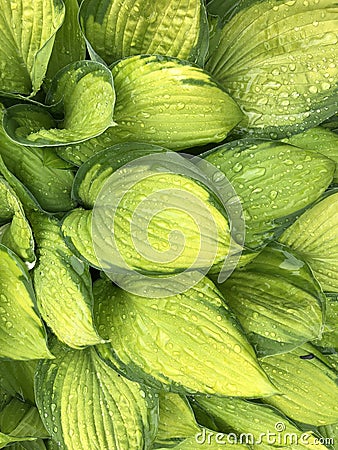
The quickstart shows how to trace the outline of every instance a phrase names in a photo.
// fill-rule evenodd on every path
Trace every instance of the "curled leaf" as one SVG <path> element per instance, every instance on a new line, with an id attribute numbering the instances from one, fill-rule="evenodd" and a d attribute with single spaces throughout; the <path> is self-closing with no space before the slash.
<path id="1" fill-rule="evenodd" d="M 92 61 L 77 61 L 60 70 L 52 82 L 46 97 L 46 107 L 33 104 L 29 105 L 19 104 L 9 107 L 4 113 L 4 129 L 11 139 L 23 145 L 42 147 L 46 146 L 65 145 L 71 143 L 80 142 L 99 135 L 114 124 L 112 119 L 115 99 L 115 94 L 111 72 L 102 64 Z M 63 119 L 58 121 L 61 115 Z"/>

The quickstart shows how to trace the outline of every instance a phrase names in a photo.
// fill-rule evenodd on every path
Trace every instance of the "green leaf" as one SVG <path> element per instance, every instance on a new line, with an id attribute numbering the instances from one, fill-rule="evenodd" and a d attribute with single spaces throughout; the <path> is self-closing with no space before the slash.
<path id="1" fill-rule="evenodd" d="M 22 183 L 22 182 L 11 173 L 6 166 L 3 161 L 2 157 L 0 155 L 0 173 L 4 178 L 13 190 L 21 202 L 27 215 L 30 221 L 31 216 L 31 212 L 41 212 L 41 208 L 34 197 L 32 195 Z"/>
<path id="2" fill-rule="evenodd" d="M 184 0 L 178 3 L 174 0 L 161 0 L 151 3 L 146 0 L 124 0 L 123 2 L 115 0 L 86 0 L 81 3 L 80 20 L 84 33 L 90 45 L 89 50 L 93 49 L 106 63 L 110 64 L 125 57 L 142 54 L 155 54 L 166 55 L 203 64 L 205 54 L 201 53 L 201 47 L 208 42 L 206 19 L 204 4 L 201 0 Z"/>
<path id="3" fill-rule="evenodd" d="M 54 149 L 46 148 L 37 148 L 24 146 L 13 142 L 5 133 L 1 122 L 0 127 L 0 154 L 9 170 L 25 185 L 34 196 L 44 210 L 53 212 L 70 210 L 74 205 L 70 195 L 74 176 L 72 170 L 69 170 L 73 167 L 57 156 Z M 2 105 L 0 105 L 1 113 L 1 120 L 3 115 Z"/>
<path id="4" fill-rule="evenodd" d="M 28 0 L 0 0 L 0 39 L 2 43 L 0 51 L 1 79 L 1 91 L 5 93 L 17 93 L 33 96 L 39 89 L 45 76 L 54 41 L 55 34 L 62 24 L 65 12 L 62 0 L 39 0 L 32 2 Z"/>
<path id="5" fill-rule="evenodd" d="M 75 144 L 71 145 L 54 147 L 56 152 L 59 157 L 71 163 L 76 166 L 80 166 L 97 153 L 108 148 L 121 141 L 116 136 L 113 138 L 110 134 L 109 129 L 98 137 L 94 138 L 81 142 L 81 144 Z"/>
<path id="6" fill-rule="evenodd" d="M 46 448 L 49 450 L 66 450 L 64 446 L 62 446 L 60 442 L 57 442 L 51 439 L 50 439 L 46 441 Z"/>
<path id="7" fill-rule="evenodd" d="M 196 422 L 193 412 L 186 398 L 177 394 L 165 392 L 161 391 L 159 395 L 159 424 L 156 439 L 156 446 L 165 445 L 171 443 L 175 444 L 175 440 L 193 436 L 200 431 L 200 428 Z"/>
<path id="8" fill-rule="evenodd" d="M 6 406 L 0 413 L 0 430 L 4 433 L 19 437 L 27 436 L 37 438 L 48 438 L 49 436 L 42 422 L 37 408 L 14 398 Z"/>
<path id="9" fill-rule="evenodd" d="M 34 376 L 37 364 L 37 360 L 25 361 L 7 361 L 0 361 L 0 387 L 12 396 L 17 396 L 24 401 L 27 401 L 33 404 L 35 403 L 34 384 Z"/>
<path id="10" fill-rule="evenodd" d="M 181 156 L 172 152 L 164 154 L 154 154 L 136 160 L 114 172 L 102 188 L 96 201 L 92 219 L 92 233 L 95 252 L 103 268 L 112 274 L 118 271 L 124 273 L 137 272 L 147 274 L 171 274 L 180 273 L 186 270 L 198 270 L 206 272 L 213 264 L 224 261 L 232 250 L 229 227 L 226 213 L 217 200 L 202 172 L 196 172 L 196 167 Z"/>
<path id="11" fill-rule="evenodd" d="M 207 5 L 207 9 L 208 13 L 212 15 L 217 16 L 222 20 L 222 23 L 224 23 L 234 16 L 238 11 L 242 5 L 245 0 L 228 0 L 226 3 L 222 0 L 210 0 Z"/>
<path id="12" fill-rule="evenodd" d="M 297 251 L 305 261 L 307 261 L 324 291 L 331 292 L 338 292 L 338 239 L 336 230 L 338 225 L 338 193 L 334 191 L 333 193 L 322 200 L 303 213 L 296 222 L 285 231 L 279 240 Z"/>
<path id="13" fill-rule="evenodd" d="M 52 347 L 56 357 L 55 363 L 49 365 L 47 361 L 40 362 L 36 377 L 37 403 L 43 420 L 53 439 L 69 450 L 79 450 L 80 448 L 100 450 L 105 449 L 120 450 L 150 449 L 156 432 L 158 416 L 158 399 L 151 391 L 121 376 L 101 360 L 93 348 L 77 351 L 56 344 Z"/>
<path id="14" fill-rule="evenodd" d="M 41 214 L 36 214 L 33 218 L 32 223 L 34 234 L 36 240 L 38 261 L 33 271 L 34 286 L 39 309 L 44 320 L 61 341 L 74 348 L 80 348 L 88 345 L 92 345 L 102 342 L 95 329 L 92 319 L 92 305 L 93 299 L 90 273 L 87 265 L 79 260 L 68 248 L 62 238 L 59 224 L 57 220 Z"/>
<path id="15" fill-rule="evenodd" d="M 318 427 L 318 429 L 322 436 L 327 439 L 330 439 L 334 450 L 337 450 L 338 436 L 338 423 L 334 424 Z"/>
<path id="16" fill-rule="evenodd" d="M 244 399 L 229 397 L 224 398 L 213 396 L 209 397 L 201 396 L 195 396 L 191 403 L 195 409 L 195 404 L 201 407 L 214 418 L 217 426 L 217 430 L 223 433 L 231 431 L 244 438 L 247 436 L 247 444 L 252 444 L 256 442 L 262 444 L 267 444 L 271 448 L 289 447 L 293 444 L 295 435 L 300 442 L 303 431 L 294 424 L 283 414 L 275 408 L 264 404 L 251 402 Z M 319 450 L 327 449 L 324 445 L 315 446 L 316 438 L 309 432 L 308 445 L 303 445 L 299 444 L 299 448 L 316 448 Z M 274 443 L 268 433 L 275 433 L 275 438 Z"/>
<path id="17" fill-rule="evenodd" d="M 337 95 L 338 67 L 335 63 L 337 58 L 337 39 L 338 13 L 332 0 L 311 1 L 295 0 L 262 1 L 247 2 L 248 6 L 240 9 L 223 28 L 219 45 L 210 58 L 206 66 L 207 70 L 223 85 L 226 90 L 239 104 L 246 117 L 240 125 L 243 131 L 270 138 L 278 138 L 297 133 L 319 124 L 337 112 Z"/>
<path id="18" fill-rule="evenodd" d="M 98 152 L 119 143 L 126 142 L 142 142 L 161 146 L 173 150 L 179 150 L 214 142 L 221 142 L 242 118 L 242 114 L 237 105 L 208 74 L 199 68 L 190 65 L 185 61 L 169 57 L 156 55 L 151 56 L 141 55 L 124 59 L 115 65 L 112 70 L 116 92 L 116 106 L 114 112 L 114 119 L 117 126 L 109 128 L 100 136 L 84 142 L 80 145 L 73 145 L 56 149 L 59 156 L 75 164 L 79 165 Z"/>
<path id="19" fill-rule="evenodd" d="M 207 73 L 198 68 L 191 66 L 187 62 L 173 58 L 155 55 L 151 56 L 140 55 L 124 59 L 115 65 L 112 70 L 117 96 L 114 119 L 118 126 L 108 132 L 114 140 L 116 135 L 120 141 L 131 141 L 146 142 L 166 147 L 174 150 L 178 150 L 208 143 L 222 141 L 241 119 L 242 115 L 237 105 L 217 84 Z"/>
<path id="20" fill-rule="evenodd" d="M 205 278 L 192 288 L 181 294 L 169 296 L 167 291 L 163 293 L 168 297 L 151 299 L 131 294 L 104 280 L 95 281 L 94 288 L 96 319 L 99 329 L 103 336 L 111 339 L 112 343 L 98 346 L 100 354 L 132 379 L 150 384 L 157 388 L 165 388 L 177 393 L 198 392 L 222 395 L 233 395 L 253 397 L 268 395 L 276 392 L 257 363 L 255 354 L 213 283 Z"/>
<path id="21" fill-rule="evenodd" d="M 297 147 L 315 151 L 325 156 L 335 162 L 336 168 L 334 175 L 333 181 L 338 185 L 338 135 L 335 133 L 325 128 L 321 127 L 316 127 L 305 131 L 305 132 L 295 135 L 287 139 L 284 139 L 284 142 L 288 143 Z"/>
<path id="22" fill-rule="evenodd" d="M 128 143 L 118 144 L 108 148 L 96 154 L 84 163 L 77 172 L 74 180 L 73 191 L 74 198 L 86 208 L 93 208 L 96 200 L 104 184 L 108 179 L 112 173 L 134 160 L 145 156 L 168 151 L 166 148 L 145 143 L 132 142 L 134 143 Z"/>
<path id="23" fill-rule="evenodd" d="M 49 62 L 45 81 L 49 85 L 53 78 L 59 70 L 71 63 L 81 60 L 84 60 L 86 55 L 86 47 L 85 43 L 78 20 L 79 6 L 77 0 L 63 0 L 65 7 L 65 15 L 63 23 L 61 27 L 56 34 L 52 53 Z"/>
<path id="24" fill-rule="evenodd" d="M 0 391 L 0 412 L 6 405 L 11 400 L 12 396 L 11 395 L 7 393 L 5 389 L 1 386 Z"/>
<path id="25" fill-rule="evenodd" d="M 338 351 L 338 331 L 337 327 L 338 319 L 338 294 L 327 294 L 326 299 L 327 299 L 326 306 L 326 311 L 324 327 L 323 333 L 321 339 L 318 339 L 314 342 L 315 346 L 332 348 Z"/>
<path id="26" fill-rule="evenodd" d="M 92 210 L 87 210 L 80 208 L 78 208 L 71 211 L 63 220 L 61 230 L 65 241 L 69 248 L 81 259 L 85 261 L 92 266 L 99 269 L 102 269 L 101 264 L 96 255 L 93 244 L 92 233 Z"/>
<path id="27" fill-rule="evenodd" d="M 164 148 L 148 144 L 136 143 L 127 143 L 123 144 L 119 144 L 100 152 L 84 163 L 78 171 L 75 178 L 73 188 L 73 197 L 86 208 L 93 208 L 96 200 L 104 184 L 114 172 L 126 164 L 143 156 L 166 151 Z M 95 253 L 92 240 L 92 211 L 79 208 L 74 210 L 64 218 L 62 225 L 62 232 L 70 248 L 75 251 L 78 256 L 85 259 L 94 267 L 101 268 L 101 265 Z"/>
<path id="28" fill-rule="evenodd" d="M 77 61 L 60 70 L 54 78 L 46 97 L 46 107 L 35 104 L 30 105 L 20 104 L 9 107 L 5 112 L 3 121 L 5 130 L 11 139 L 20 144 L 40 147 L 62 145 L 83 141 L 101 134 L 108 128 L 115 124 L 112 119 L 115 100 L 115 93 L 111 73 L 107 67 L 100 63 L 92 61 Z M 58 122 L 51 116 L 52 111 L 56 116 L 62 114 L 64 119 Z"/>
<path id="29" fill-rule="evenodd" d="M 14 253 L 0 243 L 0 305 L 1 309 L 0 336 L 0 357 L 22 360 L 48 358 L 52 357 L 46 345 L 45 330 L 37 313 L 35 305 L 36 302 L 30 278 L 23 263 Z"/>
<path id="30" fill-rule="evenodd" d="M 25 441 L 12 444 L 7 447 L 11 449 L 12 450 L 46 450 L 46 447 L 43 440 L 39 439 L 32 441 Z M 58 446 L 58 450 L 61 450 L 60 446 L 59 448 Z"/>
<path id="31" fill-rule="evenodd" d="M 6 181 L 5 179 L 0 176 L 0 242 L 9 248 L 25 261 L 31 263 L 35 261 L 34 246 L 33 234 L 30 226 L 25 216 L 23 206 L 13 190 Z"/>
<path id="32" fill-rule="evenodd" d="M 7 435 L 3 433 L 0 432 L 0 449 L 5 447 L 9 444 L 14 442 L 32 440 L 35 438 L 23 437 L 18 437 Z"/>
<path id="33" fill-rule="evenodd" d="M 298 212 L 318 199 L 331 182 L 334 170 L 334 163 L 323 156 L 307 150 L 302 150 L 282 143 L 250 139 L 245 139 L 224 144 L 202 155 L 205 159 L 220 169 L 227 177 L 241 200 L 246 224 L 246 231 L 245 244 L 251 248 L 257 248 L 267 243 L 282 232 L 292 218 L 287 217 Z"/>
<path id="34" fill-rule="evenodd" d="M 274 245 L 265 249 L 255 259 L 242 270 L 237 270 L 222 284 L 218 286 L 227 302 L 236 315 L 247 335 L 249 340 L 261 356 L 276 353 L 284 353 L 320 336 L 322 328 L 325 299 L 317 282 L 313 277 L 311 271 L 305 262 L 291 252 L 286 246 Z"/>
<path id="35" fill-rule="evenodd" d="M 329 368 L 317 355 L 321 356 L 319 352 L 313 347 L 307 344 L 288 353 L 266 357 L 262 361 L 262 367 L 272 381 L 280 391 L 282 395 L 274 395 L 268 398 L 264 398 L 264 402 L 276 407 L 293 420 L 318 426 L 338 422 L 338 399 L 337 372 Z"/>

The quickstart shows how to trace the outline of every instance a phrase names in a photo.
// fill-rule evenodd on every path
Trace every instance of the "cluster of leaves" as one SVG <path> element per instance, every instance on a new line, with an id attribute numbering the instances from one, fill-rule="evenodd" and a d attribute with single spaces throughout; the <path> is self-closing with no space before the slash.
<path id="1" fill-rule="evenodd" d="M 337 335 L 338 295 L 338 105 L 338 11 L 334 0 L 155 0 L 83 0 L 80 6 L 77 0 L 0 0 L 0 98 L 1 102 L 0 151 L 0 446 L 18 450 L 124 450 L 173 448 L 191 450 L 205 446 L 197 438 L 204 435 L 252 433 L 254 441 L 234 444 L 237 448 L 328 448 L 318 439 L 338 440 Z M 208 274 L 183 293 L 170 292 L 169 284 L 160 298 L 148 298 L 117 287 L 104 274 L 92 242 L 93 207 L 106 180 L 128 162 L 171 150 L 197 154 L 224 174 L 241 200 L 246 230 L 243 254 L 234 273 L 222 284 L 217 277 L 229 247 L 231 222 L 209 191 L 187 175 L 163 173 L 157 186 L 179 186 L 204 204 L 218 229 L 218 251 Z M 138 255 L 128 233 L 128 218 L 137 196 L 156 189 L 152 168 L 141 164 L 138 170 L 147 175 L 116 216 L 115 236 L 121 253 L 131 266 L 161 279 L 189 268 L 199 251 L 198 240 L 213 244 L 213 236 L 201 234 L 178 212 L 161 216 L 167 228 L 155 221 L 151 229 L 152 246 L 164 252 L 168 230 L 177 229 L 188 237 L 184 255 L 168 265 L 152 264 Z M 283 423 L 278 442 L 271 443 L 266 436 L 256 445 L 262 434 L 275 431 L 277 423 Z M 287 441 L 287 433 L 300 438 L 306 431 L 308 441 L 294 444 Z M 203 269 L 209 261 L 207 251 L 199 261 Z M 205 448 L 224 448 L 212 440 Z M 135 286 L 145 281 L 132 278 Z M 194 278 L 193 270 L 184 276 Z"/>

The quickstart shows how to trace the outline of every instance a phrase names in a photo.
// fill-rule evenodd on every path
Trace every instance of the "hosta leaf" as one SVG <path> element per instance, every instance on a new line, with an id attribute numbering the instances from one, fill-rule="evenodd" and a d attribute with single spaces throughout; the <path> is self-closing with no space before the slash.
<path id="1" fill-rule="evenodd" d="M 272 381 L 280 390 L 281 395 L 273 395 L 263 401 L 280 409 L 285 414 L 292 419 L 317 426 L 334 423 L 338 421 L 338 399 L 337 372 L 329 368 L 321 358 L 320 353 L 314 349 L 309 343 L 288 353 L 266 357 L 262 361 L 262 366 Z"/>
<path id="2" fill-rule="evenodd" d="M 42 422 L 37 408 L 14 398 L 6 406 L 0 413 L 0 430 L 4 433 L 19 437 L 27 436 L 37 438 L 48 438 L 49 436 Z"/>
<path id="3" fill-rule="evenodd" d="M 165 387 L 175 392 L 199 392 L 222 395 L 255 396 L 271 395 L 275 390 L 258 364 L 253 350 L 212 282 L 205 278 L 192 288 L 182 294 L 174 295 L 170 297 L 151 299 L 131 294 L 115 286 L 111 282 L 104 280 L 97 281 L 94 286 L 96 316 L 99 329 L 103 336 L 112 339 L 112 343 L 99 346 L 100 354 L 119 367 L 128 377 L 149 383 L 158 388 Z"/>
<path id="4" fill-rule="evenodd" d="M 116 128 L 109 131 L 112 136 L 116 135 L 121 140 L 148 142 L 176 150 L 209 143 L 222 141 L 236 124 L 241 120 L 242 114 L 236 104 L 216 83 L 207 73 L 178 59 L 162 56 L 146 56 L 142 55 L 124 59 L 115 65 L 112 70 L 117 94 L 117 99 L 114 118 L 117 124 Z"/>
<path id="5" fill-rule="evenodd" d="M 80 142 L 99 135 L 114 124 L 112 117 L 115 99 L 115 95 L 111 73 L 104 65 L 93 61 L 77 61 L 60 70 L 54 79 L 47 94 L 46 103 L 49 107 L 20 104 L 9 107 L 5 112 L 4 119 L 4 129 L 11 139 L 21 144 L 41 147 Z M 64 119 L 58 122 L 53 117 L 50 112 L 54 112 L 55 116 L 62 114 Z"/>
<path id="6" fill-rule="evenodd" d="M 6 392 L 4 388 L 1 385 L 0 392 L 0 412 L 6 405 L 11 400 L 12 396 Z"/>
<path id="7" fill-rule="evenodd" d="M 280 239 L 281 242 L 291 247 L 299 253 L 305 261 L 307 261 L 324 291 L 331 292 L 338 292 L 338 237 L 337 233 L 338 219 L 338 193 L 334 192 L 306 211 L 301 216 L 297 221 L 284 232 Z"/>
<path id="8" fill-rule="evenodd" d="M 84 60 L 86 55 L 86 48 L 85 43 L 78 20 L 79 5 L 77 0 L 63 0 L 65 7 L 65 15 L 63 23 L 61 27 L 56 34 L 52 53 L 49 62 L 46 77 L 49 84 L 58 71 L 69 64 L 80 60 Z"/>
<path id="9" fill-rule="evenodd" d="M 325 356 L 327 361 L 331 368 L 333 368 L 337 373 L 338 371 L 338 352 L 336 351 L 331 352 L 333 353 L 325 354 Z M 331 351 L 330 348 L 329 351 Z"/>
<path id="10" fill-rule="evenodd" d="M 151 56 L 142 55 L 124 59 L 115 65 L 112 70 L 116 92 L 116 106 L 114 112 L 114 119 L 118 126 L 109 128 L 98 137 L 86 141 L 79 145 L 70 145 L 66 147 L 59 147 L 56 152 L 63 158 L 79 166 L 93 155 L 109 147 L 122 142 L 143 142 L 161 146 L 174 150 L 178 150 L 208 143 L 222 141 L 231 130 L 242 118 L 242 114 L 236 104 L 207 73 L 198 68 L 191 66 L 187 62 L 173 58 L 155 55 Z"/>
<path id="11" fill-rule="evenodd" d="M 10 445 L 7 447 L 13 450 L 46 450 L 46 447 L 43 440 L 39 439 L 38 440 L 18 442 Z M 59 446 L 57 450 L 62 450 Z"/>
<path id="12" fill-rule="evenodd" d="M 334 424 L 318 427 L 318 429 L 322 436 L 328 440 L 330 439 L 334 450 L 337 450 L 338 436 L 338 423 Z"/>
<path id="13" fill-rule="evenodd" d="M 33 404 L 35 403 L 34 386 L 34 376 L 37 364 L 37 360 L 27 361 L 0 361 L 0 387 L 12 396 L 17 396 L 24 401 L 27 401 Z"/>
<path id="14" fill-rule="evenodd" d="M 315 346 L 332 348 L 338 351 L 338 331 L 337 327 L 338 319 L 338 294 L 327 294 L 326 311 L 324 327 L 323 333 L 322 337 L 314 342 Z"/>
<path id="15" fill-rule="evenodd" d="M 46 440 L 46 448 L 49 450 L 66 450 L 64 446 L 60 444 L 62 443 L 61 442 L 57 442 L 51 439 L 50 438 L 47 442 Z"/>
<path id="16" fill-rule="evenodd" d="M 75 144 L 64 146 L 65 145 L 55 147 L 56 152 L 59 157 L 75 165 L 76 166 L 80 166 L 90 158 L 97 153 L 110 147 L 121 141 L 116 137 L 111 136 L 110 129 L 106 131 L 98 137 L 92 138 L 88 140 L 84 141 L 79 144 Z"/>
<path id="17" fill-rule="evenodd" d="M 62 238 L 59 224 L 57 220 L 41 214 L 33 216 L 32 224 L 37 246 L 38 261 L 33 273 L 34 285 L 39 309 L 43 318 L 59 339 L 71 347 L 78 348 L 102 342 L 95 329 L 92 319 L 92 294 L 91 279 L 88 266 L 73 255 L 64 242 Z"/>
<path id="18" fill-rule="evenodd" d="M 0 242 L 9 248 L 25 261 L 31 263 L 35 261 L 34 246 L 33 234 L 30 226 L 25 216 L 25 213 L 22 205 L 15 193 L 6 181 L 0 175 Z"/>
<path id="19" fill-rule="evenodd" d="M 64 3 L 60 0 L 39 0 L 32 2 L 28 0 L 0 0 L 0 39 L 2 43 L 0 51 L 1 83 L 1 91 L 6 93 L 35 94 L 39 89 L 44 78 L 54 41 L 55 33 L 62 24 L 64 17 Z"/>
<path id="20" fill-rule="evenodd" d="M 249 445 L 258 442 L 271 445 L 269 448 L 282 447 L 287 447 L 295 441 L 293 436 L 297 436 L 300 442 L 303 432 L 284 415 L 274 407 L 237 398 L 229 397 L 224 398 L 213 396 L 209 397 L 201 396 L 195 396 L 191 403 L 195 409 L 195 404 L 204 409 L 209 414 L 214 417 L 218 431 L 225 433 L 231 431 L 243 437 L 247 435 Z M 316 448 L 319 450 L 327 449 L 324 445 L 315 446 L 315 437 L 309 432 L 308 445 L 300 445 L 299 448 Z M 271 433 L 276 433 L 274 442 L 267 434 L 268 430 Z"/>
<path id="21" fill-rule="evenodd" d="M 22 183 L 18 178 L 17 178 L 9 171 L 0 154 L 0 173 L 13 190 L 19 199 L 27 215 L 29 220 L 31 219 L 30 213 L 34 211 L 36 212 L 40 212 L 41 208 L 34 197 L 32 195 Z"/>
<path id="22" fill-rule="evenodd" d="M 338 113 L 335 114 L 327 120 L 323 122 L 322 126 L 329 130 L 331 130 L 336 133 L 338 132 Z"/>
<path id="23" fill-rule="evenodd" d="M 151 3 L 146 0 L 103 1 L 86 0 L 81 4 L 80 15 L 80 22 L 92 49 L 108 64 L 127 56 L 143 54 L 157 54 L 171 56 L 203 64 L 208 37 L 206 33 L 207 29 L 204 3 L 200 0 L 184 0 L 178 3 L 174 0 L 167 1 L 161 0 Z"/>
<path id="24" fill-rule="evenodd" d="M 242 203 L 246 225 L 246 245 L 251 248 L 263 245 L 280 233 L 289 221 L 288 217 L 306 207 L 319 198 L 331 182 L 334 170 L 334 163 L 323 156 L 306 150 L 302 150 L 282 143 L 267 141 L 244 139 L 223 145 L 204 154 L 205 159 L 220 169 L 226 176 L 234 188 Z"/>
<path id="25" fill-rule="evenodd" d="M 168 443 L 175 443 L 175 440 L 185 438 L 196 435 L 200 430 L 200 428 L 196 422 L 193 412 L 186 398 L 177 394 L 165 392 L 161 391 L 159 395 L 159 424 L 156 439 L 156 446 L 164 445 L 168 445 Z"/>
<path id="26" fill-rule="evenodd" d="M 100 269 L 102 268 L 101 264 L 96 255 L 92 238 L 92 210 L 87 210 L 80 208 L 78 208 L 71 211 L 63 220 L 61 230 L 66 243 L 70 249 L 72 251 L 81 259 L 85 261 L 94 267 Z"/>
<path id="27" fill-rule="evenodd" d="M 28 147 L 13 142 L 6 134 L 1 123 L 0 126 L 0 154 L 9 170 L 25 185 L 38 201 L 42 208 L 52 212 L 69 210 L 73 205 L 70 194 L 74 176 L 72 171 L 70 170 L 72 166 L 57 156 L 53 149 Z M 1 114 L 1 120 L 3 115 L 2 106 L 0 104 Z"/>
<path id="28" fill-rule="evenodd" d="M 79 169 L 74 180 L 73 191 L 73 195 L 77 201 L 87 208 L 93 208 L 93 207 L 101 189 L 112 173 L 132 161 L 145 156 L 168 151 L 164 148 L 146 143 L 128 143 L 118 144 L 104 150 L 95 155 L 85 162 Z"/>
<path id="29" fill-rule="evenodd" d="M 115 171 L 109 178 L 102 189 L 96 201 L 92 219 L 92 232 L 95 252 L 103 268 L 113 274 L 118 270 L 124 274 L 132 271 L 147 274 L 177 274 L 187 270 L 200 270 L 206 272 L 214 263 L 223 262 L 232 250 L 230 243 L 230 233 L 225 211 L 217 200 L 207 180 L 200 177 L 205 175 L 186 159 L 174 152 L 170 152 L 163 154 L 154 154 L 137 159 Z"/>
<path id="30" fill-rule="evenodd" d="M 230 19 L 234 14 L 238 12 L 238 9 L 242 6 L 243 0 L 228 0 L 226 3 L 222 0 L 212 0 L 207 3 L 207 12 L 213 16 L 217 16 L 224 22 Z"/>
<path id="31" fill-rule="evenodd" d="M 266 248 L 248 265 L 244 269 L 235 271 L 219 288 L 229 305 L 236 315 L 247 334 L 249 340 L 260 354 L 283 353 L 308 341 L 316 338 L 321 334 L 325 301 L 325 297 L 307 265 L 286 247 L 278 245 Z"/>
<path id="32" fill-rule="evenodd" d="M 73 195 L 85 208 L 93 208 L 101 189 L 112 173 L 129 162 L 140 157 L 166 151 L 164 148 L 147 144 L 135 143 L 118 144 L 99 153 L 91 158 L 81 166 L 76 175 L 73 188 Z M 79 208 L 74 210 L 64 218 L 62 226 L 62 231 L 68 245 L 82 258 L 86 260 L 95 267 L 101 268 L 100 263 L 96 256 L 92 241 L 92 211 Z"/>
<path id="33" fill-rule="evenodd" d="M 259 2 L 248 2 L 249 6 L 239 10 L 223 28 L 219 45 L 208 61 L 206 68 L 224 87 L 229 94 L 235 99 L 246 114 L 246 119 L 240 124 L 243 129 L 257 135 L 274 138 L 293 134 L 317 125 L 337 112 L 337 84 L 338 80 L 337 51 L 337 35 L 338 15 L 337 10 L 332 0 L 310 0 L 305 2 L 301 0 L 274 0 Z"/>
<path id="34" fill-rule="evenodd" d="M 207 413 L 205 409 L 204 409 L 195 402 L 191 403 L 193 407 L 193 411 L 197 422 L 201 427 L 213 430 L 218 430 L 214 417 L 211 414 Z"/>
<path id="35" fill-rule="evenodd" d="M 156 433 L 158 414 L 158 400 L 152 392 L 121 376 L 101 360 L 93 348 L 89 348 L 81 351 L 72 350 L 57 344 L 52 347 L 56 357 L 55 364 L 48 364 L 46 360 L 41 362 L 37 371 L 36 380 L 37 403 L 43 420 L 47 429 L 51 434 L 53 439 L 69 450 L 77 450 L 81 448 L 95 450 L 107 449 L 112 450 L 120 450 L 149 449 Z"/>
<path id="36" fill-rule="evenodd" d="M 46 345 L 45 334 L 45 330 L 35 309 L 35 298 L 30 278 L 24 265 L 15 254 L 6 247 L 0 244 L 0 305 L 1 309 L 0 336 L 0 357 L 22 360 L 45 358 L 50 358 L 51 355 Z"/>
<path id="37" fill-rule="evenodd" d="M 0 449 L 5 447 L 9 444 L 14 442 L 32 440 L 35 438 L 23 437 L 18 437 L 5 434 L 0 432 Z"/>
<path id="38" fill-rule="evenodd" d="M 305 131 L 305 132 L 295 135 L 287 139 L 284 139 L 284 141 L 292 145 L 302 148 L 312 150 L 321 154 L 329 158 L 336 163 L 336 169 L 334 175 L 333 181 L 338 184 L 338 135 L 335 133 L 325 128 L 321 127 L 316 127 Z"/>

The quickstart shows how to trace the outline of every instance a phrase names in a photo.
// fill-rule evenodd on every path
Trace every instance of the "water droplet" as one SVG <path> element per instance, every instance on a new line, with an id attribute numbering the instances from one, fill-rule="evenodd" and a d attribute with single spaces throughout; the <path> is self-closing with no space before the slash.
<path id="1" fill-rule="evenodd" d="M 318 92 L 318 88 L 315 86 L 310 86 L 309 89 L 310 92 L 314 94 L 316 94 Z"/>
<path id="2" fill-rule="evenodd" d="M 235 173 L 239 173 L 243 168 L 242 164 L 241 163 L 237 163 L 233 166 L 233 170 Z"/>
<path id="3" fill-rule="evenodd" d="M 146 398 L 146 394 L 145 391 L 141 390 L 140 389 L 140 394 L 142 398 Z"/>
<path id="4" fill-rule="evenodd" d="M 225 174 L 221 172 L 217 172 L 213 174 L 212 179 L 215 183 L 220 182 L 224 180 L 225 178 Z"/>
<path id="5" fill-rule="evenodd" d="M 331 87 L 330 83 L 324 82 L 323 84 L 322 82 L 321 88 L 322 86 L 322 90 L 329 90 Z"/>
<path id="6" fill-rule="evenodd" d="M 233 349 L 234 349 L 234 352 L 238 354 L 239 353 L 241 352 L 241 348 L 240 345 L 236 344 Z"/>
<path id="7" fill-rule="evenodd" d="M 277 195 L 278 197 L 278 192 L 274 190 L 272 191 L 271 191 L 269 195 L 272 200 L 276 199 Z"/>

